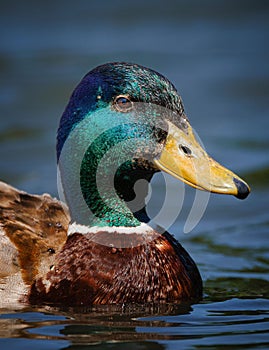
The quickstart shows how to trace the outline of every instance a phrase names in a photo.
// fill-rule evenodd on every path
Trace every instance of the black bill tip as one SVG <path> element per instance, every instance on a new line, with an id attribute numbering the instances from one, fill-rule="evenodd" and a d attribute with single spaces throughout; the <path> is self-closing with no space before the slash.
<path id="1" fill-rule="evenodd" d="M 233 179 L 233 180 L 236 186 L 238 191 L 237 195 L 234 195 L 239 199 L 245 199 L 248 195 L 250 193 L 250 189 L 247 184 L 240 180 L 236 178 Z"/>

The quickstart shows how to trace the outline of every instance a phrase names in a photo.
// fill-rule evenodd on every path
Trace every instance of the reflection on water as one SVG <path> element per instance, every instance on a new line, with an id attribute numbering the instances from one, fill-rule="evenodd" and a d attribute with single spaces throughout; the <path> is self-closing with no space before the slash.
<path id="1" fill-rule="evenodd" d="M 16 314 L 3 314 L 0 319 L 2 337 L 7 339 L 26 338 L 29 347 L 34 342 L 36 347 L 42 339 L 41 348 L 86 348 L 88 344 L 97 349 L 115 348 L 125 348 L 128 341 L 128 348 L 136 349 L 140 346 L 149 349 L 165 349 L 167 340 L 171 346 L 186 348 L 190 348 L 198 346 L 206 347 L 223 346 L 251 346 L 268 344 L 267 332 L 269 324 L 269 317 L 268 312 L 269 304 L 268 300 L 256 298 L 258 299 L 232 299 L 219 302 L 202 303 L 198 305 L 169 305 L 133 306 L 129 309 L 125 307 L 98 307 L 91 310 L 79 309 L 60 310 L 54 309 L 21 312 Z M 8 341 L 2 343 L 9 345 Z M 151 341 L 145 344 L 144 341 Z"/>
<path id="2" fill-rule="evenodd" d="M 123 2 L 119 0 L 104 3 L 79 0 L 69 4 L 62 0 L 55 2 L 29 2 L 12 1 L 1 3 L 0 20 L 1 43 L 0 50 L 0 178 L 19 188 L 32 192 L 56 194 L 55 137 L 58 121 L 73 87 L 88 70 L 101 63 L 118 60 L 131 61 L 156 69 L 173 81 L 182 96 L 189 119 L 211 155 L 246 179 L 252 187 L 252 194 L 243 202 L 230 197 L 211 195 L 205 215 L 195 230 L 187 235 L 181 234 L 194 197 L 194 191 L 186 188 L 183 209 L 171 230 L 191 254 L 199 267 L 205 284 L 204 301 L 196 305 L 122 306 L 111 308 L 96 308 L 85 310 L 70 310 L 27 308 L 20 310 L 0 310 L 0 347 L 15 349 L 81 349 L 90 345 L 98 349 L 126 348 L 126 341 L 130 349 L 217 348 L 266 348 L 268 343 L 269 253 L 268 181 L 269 177 L 268 105 L 269 79 L 268 58 L 269 7 L 267 1 L 249 1 L 205 0 L 175 1 L 147 1 Z M 157 176 L 155 180 L 155 195 L 153 202 L 158 207 L 158 197 L 162 197 L 162 179 Z M 176 198 L 170 208 L 177 205 Z"/>

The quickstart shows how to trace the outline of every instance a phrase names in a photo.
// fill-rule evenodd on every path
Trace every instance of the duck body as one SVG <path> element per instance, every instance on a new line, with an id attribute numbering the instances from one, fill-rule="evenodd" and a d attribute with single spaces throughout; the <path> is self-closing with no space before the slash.
<path id="1" fill-rule="evenodd" d="M 160 236 L 157 232 L 145 233 L 152 236 L 152 241 L 145 243 L 143 235 L 134 233 L 131 241 L 136 242 L 136 247 L 117 248 L 93 242 L 93 235 L 97 235 L 103 239 L 111 239 L 121 241 L 126 239 L 125 234 L 119 234 L 105 229 L 96 233 L 90 232 L 86 234 L 76 233 L 71 235 L 62 249 L 56 257 L 55 265 L 45 278 L 38 279 L 32 287 L 29 300 L 34 304 L 43 302 L 56 303 L 68 305 L 110 304 L 160 302 L 171 302 L 189 300 L 197 300 L 201 297 L 202 285 L 200 276 L 195 264 L 183 247 L 178 243 L 167 233 Z"/>
<path id="2" fill-rule="evenodd" d="M 78 305 L 126 303 L 133 302 L 138 303 L 189 300 L 196 300 L 201 297 L 202 289 L 202 281 L 198 270 L 193 260 L 180 244 L 167 232 L 160 234 L 144 224 L 139 229 L 131 228 L 129 233 L 124 234 L 125 228 L 99 227 L 92 228 L 75 224 L 69 225 L 70 219 L 67 209 L 64 204 L 46 194 L 41 196 L 27 194 L 8 185 L 0 182 L 0 212 L 2 224 L 0 232 L 1 260 L 0 280 L 1 296 L 0 306 L 13 305 L 17 303 Z"/>
<path id="3" fill-rule="evenodd" d="M 243 200 L 249 193 L 249 186 L 236 175 L 211 159 L 196 140 L 184 111 L 182 101 L 175 88 L 169 81 L 157 72 L 135 64 L 121 63 L 109 63 L 96 68 L 86 75 L 75 89 L 60 121 L 57 138 L 58 182 L 59 196 L 66 204 L 47 195 L 30 195 L 15 189 L 4 183 L 0 184 L 0 305 L 7 305 L 16 303 L 80 305 L 126 303 L 167 302 L 198 300 L 202 295 L 202 282 L 198 269 L 190 256 L 174 237 L 160 227 L 155 228 L 147 214 L 145 199 L 148 193 L 148 184 L 155 172 L 162 170 L 198 189 L 219 193 L 232 194 Z M 137 189 L 136 185 L 141 179 L 147 184 Z"/>

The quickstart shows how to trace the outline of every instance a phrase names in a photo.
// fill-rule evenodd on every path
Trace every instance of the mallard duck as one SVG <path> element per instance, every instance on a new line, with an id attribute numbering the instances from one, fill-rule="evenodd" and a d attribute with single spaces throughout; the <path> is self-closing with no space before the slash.
<path id="1" fill-rule="evenodd" d="M 14 302 L 37 304 L 87 305 L 96 304 L 166 302 L 175 302 L 197 300 L 202 297 L 202 282 L 198 269 L 190 256 L 171 234 L 152 225 L 146 211 L 145 198 L 147 194 L 147 185 L 137 194 L 135 187 L 138 180 L 150 181 L 155 172 L 163 171 L 200 190 L 233 195 L 241 199 L 246 198 L 250 191 L 249 186 L 235 174 L 210 158 L 197 140 L 185 113 L 181 98 L 171 82 L 155 71 L 136 64 L 120 63 L 109 63 L 97 67 L 88 73 L 74 90 L 60 121 L 57 137 L 57 153 L 59 176 L 59 191 L 66 204 L 48 195 L 31 195 L 16 189 L 4 183 L 0 183 L 0 303 L 8 304 Z"/>

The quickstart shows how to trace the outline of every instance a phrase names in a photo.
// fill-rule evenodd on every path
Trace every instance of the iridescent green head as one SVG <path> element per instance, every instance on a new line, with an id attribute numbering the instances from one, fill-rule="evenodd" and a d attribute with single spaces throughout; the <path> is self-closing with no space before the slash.
<path id="1" fill-rule="evenodd" d="M 195 187 L 213 192 L 226 193 L 242 196 L 242 192 L 248 192 L 246 185 L 234 174 L 218 165 L 215 176 L 199 176 L 199 169 L 205 169 L 205 163 L 214 170 L 214 164 L 196 140 L 184 112 L 182 101 L 175 88 L 165 77 L 154 71 L 135 64 L 121 63 L 110 63 L 95 68 L 84 77 L 73 93 L 61 119 L 58 131 L 57 153 L 62 189 L 73 219 L 83 224 L 105 226 L 139 226 L 140 222 L 148 220 L 144 205 L 144 199 L 147 194 L 147 186 L 142 186 L 137 194 L 136 181 L 143 179 L 149 181 L 156 171 L 163 170 Z M 236 182 L 240 181 L 241 187 L 240 193 Z M 198 157 L 201 163 L 195 163 Z"/>

